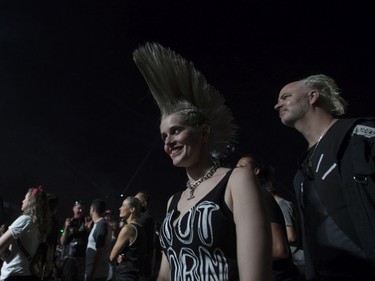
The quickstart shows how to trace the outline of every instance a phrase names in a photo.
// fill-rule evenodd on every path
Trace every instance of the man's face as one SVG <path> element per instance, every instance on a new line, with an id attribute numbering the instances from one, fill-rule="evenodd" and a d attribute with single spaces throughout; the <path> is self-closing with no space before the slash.
<path id="1" fill-rule="evenodd" d="M 109 221 L 112 220 L 112 212 L 108 211 L 107 210 L 104 214 L 104 218 Z"/>
<path id="2" fill-rule="evenodd" d="M 76 204 L 73 208 L 73 212 L 74 218 L 79 218 L 83 217 L 84 213 L 84 206 L 80 204 Z"/>
<path id="3" fill-rule="evenodd" d="M 90 205 L 89 213 L 91 218 L 93 218 L 94 210 L 95 209 L 91 206 Z"/>
<path id="4" fill-rule="evenodd" d="M 283 87 L 279 94 L 278 101 L 274 108 L 279 112 L 279 116 L 283 124 L 290 127 L 295 127 L 295 123 L 299 120 L 303 118 L 310 109 L 311 106 L 309 100 L 309 89 L 300 85 L 300 82 L 293 82 Z"/>
<path id="5" fill-rule="evenodd" d="M 136 194 L 135 197 L 136 198 L 140 201 L 142 206 L 146 205 L 145 197 L 144 197 L 143 193 L 140 192 Z"/>

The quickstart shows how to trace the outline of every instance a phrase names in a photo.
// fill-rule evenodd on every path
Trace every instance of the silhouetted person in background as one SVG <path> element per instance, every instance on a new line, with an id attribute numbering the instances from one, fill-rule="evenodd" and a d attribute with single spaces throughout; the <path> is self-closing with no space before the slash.
<path id="1" fill-rule="evenodd" d="M 290 249 L 293 257 L 293 261 L 297 266 L 302 276 L 304 276 L 304 264 L 305 266 L 302 241 L 301 220 L 297 207 L 293 202 L 287 200 L 280 195 L 276 188 L 273 184 L 268 184 L 270 185 L 266 185 L 266 189 L 271 193 L 280 207 L 284 216 L 287 234 L 287 238 Z"/>
<path id="2" fill-rule="evenodd" d="M 86 251 L 90 227 L 84 216 L 85 208 L 85 203 L 82 201 L 75 201 L 73 208 L 73 216 L 65 219 L 64 230 L 60 238 L 60 242 L 64 247 L 64 259 L 62 269 L 61 277 L 62 281 L 80 281 L 84 280 L 85 264 Z"/>
<path id="3" fill-rule="evenodd" d="M 272 185 L 273 179 L 273 168 L 258 157 L 252 154 L 248 154 L 240 158 L 235 167 L 244 167 L 248 168 L 250 173 L 254 173 L 259 180 L 263 197 L 268 213 L 270 221 L 272 234 L 272 260 L 273 258 L 272 269 L 273 277 L 275 281 L 295 281 L 300 280 L 298 269 L 293 263 L 292 256 L 287 240 L 287 236 L 284 217 L 281 209 L 272 195 L 266 188 L 266 186 Z"/>
<path id="4" fill-rule="evenodd" d="M 94 199 L 90 206 L 90 217 L 92 218 L 93 226 L 88 239 L 85 266 L 85 281 L 108 281 L 111 277 L 111 267 L 109 261 L 109 257 L 112 246 L 112 230 L 107 220 L 104 219 L 104 214 L 106 209 L 106 205 L 104 201 L 100 199 Z"/>
<path id="5" fill-rule="evenodd" d="M 57 276 L 56 259 L 56 250 L 58 243 L 59 245 L 60 231 L 60 224 L 56 215 L 57 214 L 58 204 L 58 199 L 54 194 L 48 193 L 47 196 L 48 204 L 50 212 L 51 217 L 50 221 L 51 225 L 50 231 L 47 236 L 47 242 L 49 242 L 53 246 L 55 250 L 54 255 L 54 262 L 55 268 L 53 269 L 52 276 L 46 276 L 50 279 L 48 280 L 55 279 Z"/>
<path id="6" fill-rule="evenodd" d="M 147 243 L 145 260 L 144 262 L 145 264 L 143 268 L 141 278 L 140 280 L 145 281 L 152 280 L 156 277 L 154 275 L 155 273 L 153 269 L 155 261 L 155 253 L 154 251 L 155 247 L 154 242 L 155 244 L 155 221 L 153 217 L 150 212 L 150 196 L 148 192 L 144 191 L 139 191 L 135 196 L 141 203 L 141 215 L 139 219 L 139 223 L 141 224 L 145 231 Z"/>
<path id="7" fill-rule="evenodd" d="M 107 209 L 104 214 L 104 219 L 106 219 L 111 227 L 112 231 L 112 244 L 114 244 L 116 240 L 117 236 L 119 232 L 119 222 L 117 218 L 116 220 L 114 213 L 111 209 Z"/>

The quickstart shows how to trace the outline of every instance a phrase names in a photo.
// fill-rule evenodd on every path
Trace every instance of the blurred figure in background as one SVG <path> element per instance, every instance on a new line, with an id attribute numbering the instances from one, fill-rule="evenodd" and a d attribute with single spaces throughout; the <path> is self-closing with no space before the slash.
<path id="1" fill-rule="evenodd" d="M 63 255 L 63 262 L 61 276 L 62 281 L 84 281 L 85 264 L 85 260 L 88 237 L 91 227 L 91 219 L 86 219 L 84 215 L 85 209 L 85 201 L 75 201 L 72 209 L 73 211 L 73 216 L 65 219 L 64 228 L 63 232 L 60 238 L 60 242 L 63 247 L 64 254 Z"/>
<path id="2" fill-rule="evenodd" d="M 259 158 L 252 154 L 248 154 L 240 158 L 235 167 L 245 167 L 249 169 L 249 172 L 254 173 L 260 181 L 262 195 L 267 208 L 271 226 L 272 236 L 272 254 L 273 262 L 272 266 L 273 276 L 275 281 L 295 281 L 300 279 L 298 268 L 294 265 L 290 249 L 288 245 L 286 228 L 283 213 L 280 207 L 269 191 L 268 193 L 267 186 L 272 186 L 273 178 L 273 168 L 269 165 Z"/>
<path id="3" fill-rule="evenodd" d="M 271 193 L 280 207 L 283 213 L 286 227 L 288 243 L 293 257 L 293 261 L 299 269 L 301 276 L 304 276 L 304 264 L 305 266 L 302 242 L 301 218 L 298 210 L 293 202 L 287 200 L 280 196 L 276 188 L 273 184 L 268 184 L 270 185 L 266 185 L 266 189 Z"/>
<path id="4" fill-rule="evenodd" d="M 57 278 L 58 272 L 57 270 L 56 251 L 57 248 L 60 243 L 59 239 L 60 237 L 60 225 L 57 216 L 58 203 L 58 199 L 55 194 L 48 193 L 47 196 L 48 204 L 50 212 L 51 220 L 50 218 L 51 227 L 50 231 L 47 236 L 47 242 L 53 245 L 54 250 L 54 267 L 51 276 L 47 276 L 48 280 L 54 280 Z"/>
<path id="5" fill-rule="evenodd" d="M 89 235 L 86 254 L 85 271 L 85 281 L 104 281 L 111 280 L 112 276 L 112 269 L 109 261 L 109 257 L 112 246 L 112 231 L 108 221 L 104 219 L 104 214 L 106 209 L 106 205 L 104 201 L 100 199 L 94 199 L 90 206 L 90 217 L 92 218 L 93 226 Z"/>
<path id="6" fill-rule="evenodd" d="M 150 196 L 148 192 L 144 191 L 139 191 L 135 196 L 141 203 L 141 216 L 139 219 L 139 223 L 141 224 L 145 231 L 147 243 L 145 259 L 145 267 L 144 265 L 143 270 L 140 281 L 147 281 L 154 280 L 155 276 L 154 268 L 155 266 L 155 250 L 154 252 L 155 247 L 154 242 L 155 244 L 155 221 L 153 217 L 150 212 Z"/>
<path id="7" fill-rule="evenodd" d="M 104 219 L 106 219 L 110 226 L 112 231 L 112 244 L 114 245 L 115 242 L 119 231 L 119 221 L 113 216 L 115 216 L 113 211 L 111 209 L 107 209 L 104 214 Z"/>

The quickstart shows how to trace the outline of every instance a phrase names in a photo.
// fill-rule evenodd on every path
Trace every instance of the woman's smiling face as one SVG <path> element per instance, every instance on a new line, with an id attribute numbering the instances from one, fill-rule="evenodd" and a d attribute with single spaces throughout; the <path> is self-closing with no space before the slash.
<path id="1" fill-rule="evenodd" d="M 164 143 L 164 151 L 170 156 L 172 160 L 174 165 L 180 167 L 187 167 L 194 164 L 198 160 L 202 147 L 202 128 L 195 128 L 186 124 L 187 123 L 185 119 L 183 114 L 179 113 L 174 113 L 162 119 L 160 126 L 160 130 L 162 139 Z"/>

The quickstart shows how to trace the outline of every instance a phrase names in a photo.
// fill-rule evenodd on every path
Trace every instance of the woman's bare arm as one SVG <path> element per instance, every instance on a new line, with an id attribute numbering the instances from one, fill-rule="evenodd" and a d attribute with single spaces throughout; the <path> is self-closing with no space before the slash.
<path id="1" fill-rule="evenodd" d="M 157 281 L 169 281 L 170 279 L 170 271 L 169 264 L 166 257 L 164 253 L 162 253 L 162 258 L 160 267 L 158 276 Z"/>
<path id="2" fill-rule="evenodd" d="M 233 171 L 228 183 L 228 188 L 226 194 L 225 199 L 230 209 L 232 209 L 236 226 L 237 240 L 237 256 L 240 278 L 241 281 L 265 281 L 271 280 L 271 273 L 272 259 L 271 255 L 272 247 L 272 242 L 269 219 L 268 218 L 258 183 L 255 179 L 253 174 L 249 172 L 247 168 L 236 168 Z"/>
<path id="3" fill-rule="evenodd" d="M 121 229 L 119 233 L 116 241 L 115 244 L 112 249 L 110 255 L 110 260 L 111 262 L 116 260 L 123 250 L 129 243 L 130 240 L 134 238 L 135 233 L 134 232 L 134 228 L 129 225 L 124 225 Z"/>
<path id="4" fill-rule="evenodd" d="M 2 235 L 1 234 L 0 241 L 0 255 L 2 255 L 6 253 L 9 247 L 9 246 L 14 239 L 9 229 Z"/>
<path id="5" fill-rule="evenodd" d="M 283 230 L 281 225 L 280 224 L 271 222 L 272 240 L 272 259 L 275 260 L 285 259 L 288 257 L 289 253 L 289 249 Z"/>

